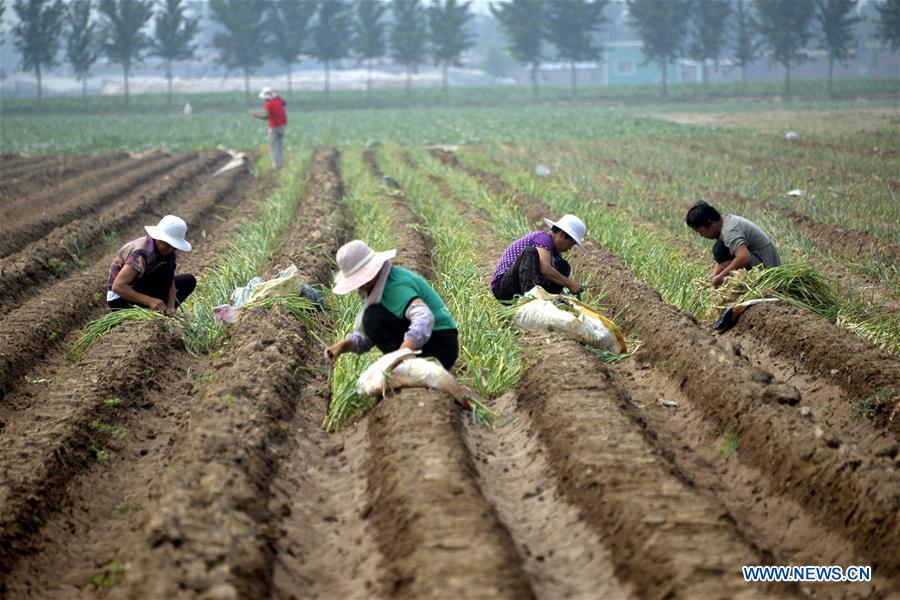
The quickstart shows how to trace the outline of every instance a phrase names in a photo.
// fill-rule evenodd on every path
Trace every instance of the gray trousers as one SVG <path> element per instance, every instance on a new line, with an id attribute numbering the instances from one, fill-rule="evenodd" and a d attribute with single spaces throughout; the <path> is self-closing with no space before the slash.
<path id="1" fill-rule="evenodd" d="M 277 170 L 282 168 L 284 162 L 283 151 L 283 142 L 285 127 L 287 126 L 279 126 L 281 127 L 269 128 L 269 140 L 270 152 L 273 164 L 273 168 Z"/>

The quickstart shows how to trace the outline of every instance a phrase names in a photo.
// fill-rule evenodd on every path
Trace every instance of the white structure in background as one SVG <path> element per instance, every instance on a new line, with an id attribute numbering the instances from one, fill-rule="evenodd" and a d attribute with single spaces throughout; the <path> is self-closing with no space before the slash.
<path id="1" fill-rule="evenodd" d="M 192 113 L 192 107 L 189 101 L 187 101 L 184 106 L 183 110 L 183 114 L 187 116 L 191 115 Z"/>

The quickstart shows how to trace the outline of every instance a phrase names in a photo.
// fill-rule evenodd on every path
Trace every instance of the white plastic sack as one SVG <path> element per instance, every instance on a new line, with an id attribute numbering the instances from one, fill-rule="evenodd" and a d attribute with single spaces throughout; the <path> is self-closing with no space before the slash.
<path id="1" fill-rule="evenodd" d="M 616 336 L 600 321 L 583 314 L 576 315 L 559 308 L 550 300 L 535 299 L 521 306 L 513 316 L 513 323 L 524 329 L 534 331 L 552 331 L 562 333 L 579 342 L 614 353 L 621 353 L 620 344 Z"/>
<path id="2" fill-rule="evenodd" d="M 357 392 L 362 395 L 380 396 L 393 389 L 422 387 L 435 389 L 448 393 L 458 401 L 462 401 L 466 390 L 438 363 L 431 360 L 415 357 L 415 353 L 408 349 L 402 349 L 384 355 L 372 364 L 357 380 Z"/>

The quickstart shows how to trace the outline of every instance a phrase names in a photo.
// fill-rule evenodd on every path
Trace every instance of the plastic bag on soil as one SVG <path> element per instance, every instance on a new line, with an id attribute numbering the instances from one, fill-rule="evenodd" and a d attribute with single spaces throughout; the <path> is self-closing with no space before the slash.
<path id="1" fill-rule="evenodd" d="M 535 331 L 553 331 L 562 333 L 577 341 L 590 346 L 618 354 L 627 352 L 627 348 L 623 337 L 615 324 L 597 311 L 575 299 L 566 296 L 551 294 L 539 287 L 535 287 L 524 295 L 533 299 L 518 307 L 513 317 L 513 323 L 523 329 Z"/>
<path id="2" fill-rule="evenodd" d="M 415 357 L 416 353 L 408 349 L 401 349 L 384 355 L 367 368 L 357 381 L 357 392 L 362 395 L 383 396 L 387 392 L 394 389 L 424 387 L 443 391 L 462 404 L 466 391 L 441 364 L 431 360 Z"/>
<path id="3" fill-rule="evenodd" d="M 278 296 L 299 295 L 324 308 L 324 301 L 320 292 L 304 282 L 295 265 L 292 265 L 278 273 L 275 277 L 267 281 L 258 276 L 251 279 L 244 287 L 236 288 L 232 293 L 229 304 L 214 307 L 213 311 L 217 319 L 225 322 L 234 323 L 237 316 L 237 309 L 246 304 Z"/>

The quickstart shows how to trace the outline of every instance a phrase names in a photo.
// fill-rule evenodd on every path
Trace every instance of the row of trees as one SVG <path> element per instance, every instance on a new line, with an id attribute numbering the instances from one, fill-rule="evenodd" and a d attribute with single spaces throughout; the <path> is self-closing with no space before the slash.
<path id="1" fill-rule="evenodd" d="M 625 0 L 629 21 L 641 38 L 645 63 L 654 62 L 660 66 L 662 77 L 662 94 L 667 96 L 668 66 L 681 57 L 688 57 L 701 62 L 703 83 L 708 83 L 708 63 L 718 64 L 724 57 L 732 58 L 742 67 L 742 78 L 746 79 L 746 66 L 768 49 L 771 60 L 784 66 L 786 70 L 785 94 L 790 95 L 791 66 L 804 60 L 813 34 L 813 23 L 818 22 L 820 34 L 816 47 L 827 50 L 829 59 L 828 94 L 832 93 L 833 63 L 848 59 L 855 40 L 853 28 L 860 19 L 855 15 L 857 0 L 680 0 Z M 491 10 L 509 39 L 509 50 L 516 60 L 530 68 L 533 88 L 537 94 L 537 72 L 546 55 L 547 42 L 556 48 L 556 57 L 570 62 L 572 95 L 576 93 L 576 61 L 602 60 L 602 49 L 596 43 L 595 33 L 600 31 L 605 22 L 604 11 L 608 0 L 512 0 L 508 3 L 492 4 Z M 879 37 L 894 49 L 900 48 L 900 0 L 886 0 L 879 8 Z M 730 46 L 726 43 L 730 38 L 735 42 Z"/>
<path id="2" fill-rule="evenodd" d="M 217 62 L 228 69 L 244 72 L 246 100 L 250 102 L 249 77 L 270 56 L 284 65 L 290 94 L 292 68 L 304 53 L 320 61 L 325 69 L 325 92 L 329 94 L 330 68 L 337 61 L 354 57 L 368 66 L 367 93 L 371 90 L 371 64 L 387 55 L 406 67 L 408 91 L 412 73 L 429 59 L 442 69 L 445 90 L 449 66 L 460 64 L 461 54 L 473 44 L 467 25 L 471 19 L 470 3 L 456 0 L 436 0 L 426 7 L 420 0 L 394 0 L 389 4 L 375 0 L 276 1 L 272 0 L 210 0 L 211 19 L 220 27 L 212 39 Z M 57 64 L 62 37 L 66 36 L 66 56 L 86 94 L 86 79 L 95 63 L 102 55 L 123 68 L 126 108 L 129 100 L 129 79 L 132 68 L 147 56 L 161 58 L 168 83 L 169 104 L 172 100 L 172 63 L 195 58 L 198 18 L 187 17 L 185 0 L 157 0 L 156 11 L 152 0 L 15 0 L 13 6 L 19 21 L 13 31 L 16 47 L 23 57 L 22 69 L 33 70 L 37 80 L 39 106 L 42 98 L 42 71 Z M 393 23 L 388 27 L 386 12 L 393 11 Z M 145 33 L 155 12 L 152 35 Z M 6 0 L 0 0 L 1 12 Z M 93 19 L 96 10 L 100 21 Z"/>
<path id="3" fill-rule="evenodd" d="M 474 44 L 467 26 L 472 18 L 469 1 L 434 0 L 426 6 L 421 0 L 355 0 L 210 0 L 211 18 L 220 28 L 212 39 L 217 61 L 229 70 L 242 70 L 249 104 L 249 75 L 271 56 L 285 66 L 290 94 L 292 68 L 302 55 L 313 56 L 325 67 L 325 92 L 329 92 L 330 70 L 333 63 L 352 57 L 368 67 L 367 92 L 371 89 L 372 63 L 387 56 L 406 68 L 408 91 L 412 73 L 428 61 L 441 67 L 446 90 L 448 67 L 460 64 L 461 55 Z M 786 92 L 789 96 L 791 66 L 804 59 L 817 20 L 820 33 L 817 47 L 827 50 L 829 58 L 829 94 L 834 62 L 846 60 L 854 44 L 856 0 L 624 0 L 629 20 L 641 38 L 646 62 L 658 63 L 662 71 L 662 95 L 667 95 L 667 66 L 684 56 L 696 59 L 703 65 L 703 81 L 708 82 L 707 65 L 730 57 L 744 69 L 764 51 L 786 68 Z M 101 55 L 122 66 L 127 108 L 131 68 L 149 56 L 163 60 L 171 104 L 172 62 L 195 58 L 199 18 L 187 16 L 185 0 L 49 0 L 13 0 L 18 22 L 12 32 L 25 69 L 35 71 L 40 105 L 42 70 L 55 65 L 65 35 L 67 60 L 83 83 Z M 609 0 L 513 0 L 493 3 L 489 7 L 509 40 L 509 51 L 517 61 L 530 68 L 533 88 L 537 94 L 537 73 L 551 45 L 556 58 L 570 62 L 572 95 L 576 95 L 577 61 L 601 61 L 603 50 L 597 39 L 607 19 L 604 13 Z M 900 0 L 887 0 L 879 5 L 879 36 L 894 49 L 900 48 Z M 0 0 L 1 16 L 7 0 Z"/>

